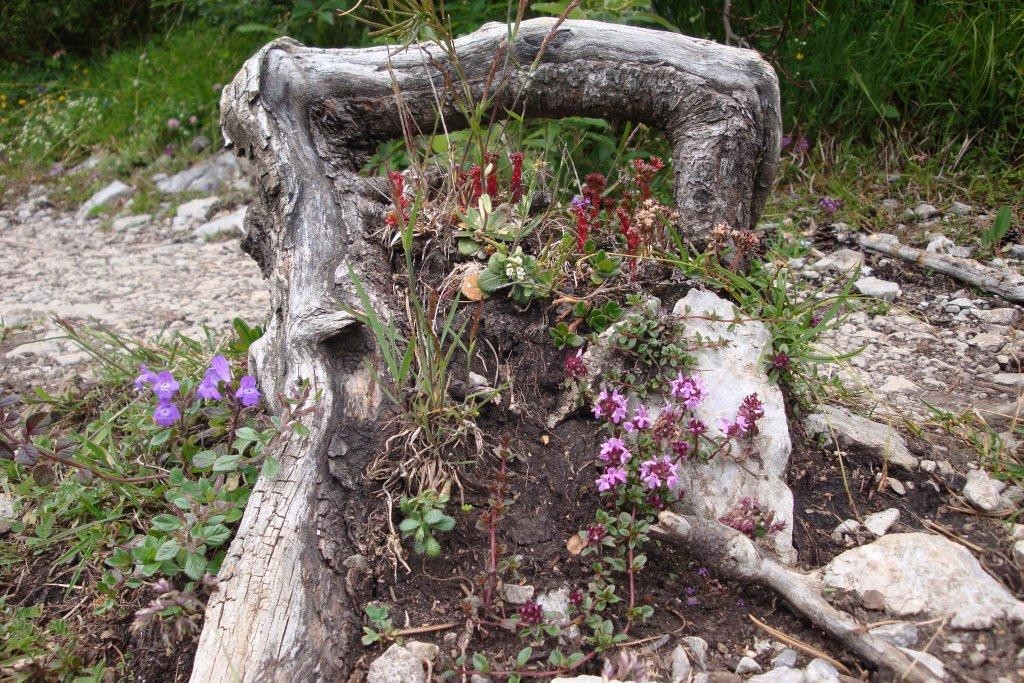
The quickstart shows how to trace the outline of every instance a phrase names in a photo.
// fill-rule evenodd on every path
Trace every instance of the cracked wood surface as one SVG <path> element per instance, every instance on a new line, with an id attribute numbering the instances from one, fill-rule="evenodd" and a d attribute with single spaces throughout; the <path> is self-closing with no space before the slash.
<path id="1" fill-rule="evenodd" d="M 413 130 L 428 133 L 437 129 L 439 110 L 448 131 L 464 127 L 450 97 L 439 96 L 454 70 L 437 46 L 323 50 L 280 38 L 251 57 L 221 96 L 222 123 L 227 144 L 252 160 L 257 196 L 247 215 L 243 248 L 258 262 L 271 290 L 271 312 L 265 335 L 252 349 L 253 366 L 268 399 L 299 381 L 310 381 L 319 409 L 307 437 L 293 437 L 279 454 L 279 473 L 258 482 L 223 565 L 219 589 L 211 599 L 192 674 L 193 682 L 343 680 L 355 665 L 367 561 L 359 555 L 359 527 L 373 502 L 359 499 L 358 479 L 373 455 L 368 447 L 384 406 L 366 360 L 378 357 L 370 335 L 342 309 L 359 306 L 351 281 L 334 276 L 351 268 L 360 276 L 380 316 L 394 318 L 384 303 L 393 292 L 387 251 L 371 236 L 379 231 L 387 206 L 377 182 L 356 175 L 363 161 L 379 143 L 403 134 L 396 87 Z M 767 198 L 778 163 L 780 132 L 778 83 L 773 70 L 754 53 L 670 33 L 594 22 L 539 19 L 523 22 L 513 37 L 505 25 L 490 24 L 456 42 L 463 73 L 476 101 L 487 91 L 498 108 L 533 117 L 587 116 L 647 123 L 663 133 L 672 147 L 680 228 L 695 243 L 718 221 L 752 228 Z"/>

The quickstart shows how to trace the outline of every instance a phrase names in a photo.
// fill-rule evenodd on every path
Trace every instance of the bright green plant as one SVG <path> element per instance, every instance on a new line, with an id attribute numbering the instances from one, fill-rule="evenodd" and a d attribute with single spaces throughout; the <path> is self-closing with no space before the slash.
<path id="1" fill-rule="evenodd" d="M 477 284 L 483 293 L 492 294 L 504 289 L 508 289 L 513 300 L 522 305 L 527 305 L 534 299 L 549 296 L 555 275 L 552 271 L 541 271 L 536 258 L 524 253 L 521 246 L 516 246 L 511 253 L 499 248 L 490 258 L 487 267 L 478 277 Z"/>
<path id="2" fill-rule="evenodd" d="M 1010 228 L 1012 220 L 1012 212 L 1009 206 L 1004 206 L 998 212 L 991 226 L 983 231 L 980 236 L 982 246 L 985 251 L 998 253 L 1002 242 Z"/>
<path id="3" fill-rule="evenodd" d="M 424 554 L 430 557 L 437 557 L 441 550 L 440 542 L 436 539 L 435 534 L 449 532 L 455 527 L 455 519 L 443 513 L 450 496 L 434 491 L 423 491 L 417 496 L 403 498 L 400 503 L 400 509 L 404 516 L 399 526 L 404 538 L 412 538 L 414 551 L 418 554 Z"/>
<path id="4" fill-rule="evenodd" d="M 389 612 L 386 606 L 375 603 L 369 603 L 364 608 L 364 613 L 370 622 L 370 626 L 363 626 L 363 634 L 361 641 L 364 645 L 369 646 L 394 640 L 396 630 L 389 616 Z"/>

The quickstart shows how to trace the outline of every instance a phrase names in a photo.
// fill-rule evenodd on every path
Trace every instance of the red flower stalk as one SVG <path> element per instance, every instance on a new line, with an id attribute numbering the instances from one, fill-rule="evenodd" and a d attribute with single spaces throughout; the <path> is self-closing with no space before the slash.
<path id="1" fill-rule="evenodd" d="M 400 223 L 404 224 L 408 217 L 407 211 L 409 203 L 409 199 L 405 196 L 404 189 L 404 175 L 399 171 L 392 171 L 387 174 L 391 185 L 392 199 L 395 208 L 387 216 L 386 221 L 388 225 L 394 227 Z"/>
<path id="2" fill-rule="evenodd" d="M 599 211 L 602 205 L 602 194 L 607 185 L 607 179 L 602 173 L 591 173 L 586 176 L 583 191 L 583 196 L 590 201 L 595 214 Z"/>
<path id="3" fill-rule="evenodd" d="M 482 180 L 482 172 L 479 165 L 473 165 L 470 169 L 469 173 L 472 185 L 471 195 L 474 205 L 477 202 L 483 193 Z"/>
<path id="4" fill-rule="evenodd" d="M 571 204 L 572 210 L 576 218 L 576 229 L 577 245 L 579 253 L 584 253 L 585 249 L 585 245 L 589 234 L 591 209 L 589 200 L 582 197 L 575 197 Z"/>
<path id="5" fill-rule="evenodd" d="M 650 188 L 650 184 L 655 174 L 664 167 L 664 162 L 660 157 L 652 156 L 648 162 L 642 159 L 634 159 L 632 162 L 635 174 L 634 181 L 640 193 L 641 200 L 645 200 L 649 198 L 651 193 Z"/>
<path id="6" fill-rule="evenodd" d="M 498 182 L 497 165 L 498 155 L 495 153 L 489 152 L 485 154 L 485 161 L 489 170 L 486 180 L 487 192 L 495 201 L 499 191 Z"/>
<path id="7" fill-rule="evenodd" d="M 518 151 L 510 153 L 510 159 L 512 163 L 512 175 L 510 183 L 510 189 L 511 199 L 514 204 L 521 199 L 523 190 L 522 185 L 522 167 L 525 156 L 523 152 Z"/>

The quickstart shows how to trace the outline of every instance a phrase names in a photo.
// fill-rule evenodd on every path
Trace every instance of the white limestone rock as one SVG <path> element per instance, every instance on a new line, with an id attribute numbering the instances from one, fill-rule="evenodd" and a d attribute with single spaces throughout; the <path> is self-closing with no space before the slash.
<path id="1" fill-rule="evenodd" d="M 982 510 L 991 512 L 1001 507 L 1000 495 L 1006 486 L 1005 482 L 991 478 L 987 472 L 981 469 L 975 469 L 967 473 L 967 480 L 963 489 L 963 495 L 974 506 Z"/>
<path id="2" fill-rule="evenodd" d="M 851 413 L 847 408 L 825 405 L 822 412 L 809 415 L 804 420 L 805 429 L 812 435 L 823 435 L 830 440 L 833 433 L 843 448 L 860 447 L 876 454 L 879 459 L 887 458 L 889 463 L 909 470 L 918 468 L 918 459 L 910 452 L 905 439 L 894 428 Z"/>
<path id="3" fill-rule="evenodd" d="M 858 292 L 864 295 L 890 302 L 894 301 L 903 292 L 898 284 L 873 277 L 865 277 L 857 280 L 854 285 Z"/>
<path id="4" fill-rule="evenodd" d="M 111 183 L 91 196 L 79 209 L 76 215 L 76 220 L 83 221 L 89 218 L 92 211 L 97 208 L 107 205 L 119 199 L 127 197 L 134 193 L 134 188 L 118 180 L 116 180 Z"/>
<path id="5" fill-rule="evenodd" d="M 987 573 L 968 549 L 941 536 L 922 533 L 886 534 L 872 543 L 843 552 L 817 573 L 827 587 L 848 590 L 862 597 L 871 590 L 882 596 L 884 607 L 894 617 L 906 617 L 923 614 L 933 617 L 949 617 L 951 627 L 961 629 L 985 629 L 991 627 L 997 619 L 1024 620 L 1024 604 L 1017 600 L 1006 588 Z"/>
<path id="6" fill-rule="evenodd" d="M 792 543 L 793 496 L 786 484 L 786 469 L 792 448 L 782 395 L 778 386 L 767 377 L 764 360 L 771 352 L 771 334 L 761 322 L 746 320 L 737 322 L 734 306 L 711 292 L 692 289 L 674 305 L 673 314 L 681 319 L 685 335 L 699 334 L 703 339 L 723 341 L 723 345 L 695 350 L 695 371 L 709 386 L 708 396 L 695 411 L 696 416 L 708 425 L 708 436 L 715 440 L 722 436 L 718 423 L 721 418 L 733 419 L 745 396 L 756 393 L 764 405 L 764 417 L 758 421 L 759 432 L 752 440 L 753 456 L 741 462 L 732 457 L 717 457 L 709 463 L 691 462 L 680 468 L 680 485 L 688 492 L 682 503 L 694 514 L 715 519 L 722 517 L 743 498 L 754 498 L 786 526 L 772 538 L 775 552 L 784 562 L 791 563 L 797 559 Z M 686 318 L 687 313 L 698 317 Z"/>

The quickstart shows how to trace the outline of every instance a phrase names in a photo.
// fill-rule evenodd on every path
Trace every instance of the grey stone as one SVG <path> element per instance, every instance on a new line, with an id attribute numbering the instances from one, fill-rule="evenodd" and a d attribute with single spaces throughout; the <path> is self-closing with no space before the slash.
<path id="1" fill-rule="evenodd" d="M 849 519 L 840 523 L 832 532 L 831 537 L 835 542 L 842 544 L 844 540 L 844 535 L 854 535 L 860 530 L 861 526 L 859 521 L 853 519 Z"/>
<path id="2" fill-rule="evenodd" d="M 367 675 L 367 683 L 426 683 L 426 677 L 424 667 L 420 658 L 404 647 L 394 643 L 379 657 L 370 664 Z"/>
<path id="3" fill-rule="evenodd" d="M 918 459 L 910 453 L 906 441 L 896 430 L 891 427 L 854 414 L 845 408 L 825 405 L 822 413 L 810 414 L 804 421 L 804 426 L 811 435 L 822 434 L 829 438 L 834 433 L 843 447 L 855 446 L 866 449 L 876 454 L 880 459 L 887 458 L 890 463 L 906 469 L 915 469 L 918 465 Z"/>
<path id="4" fill-rule="evenodd" d="M 888 534 L 871 543 L 843 552 L 818 572 L 826 587 L 848 590 L 862 597 L 870 592 L 879 594 L 886 610 L 897 618 L 922 614 L 934 617 L 948 617 L 954 629 L 987 629 L 998 619 L 1024 620 L 1024 604 L 1017 600 L 1007 589 L 989 575 L 966 548 L 941 536 L 922 533 Z"/>
<path id="5" fill-rule="evenodd" d="M 822 272 L 850 272 L 863 265 L 864 261 L 864 256 L 861 252 L 846 248 L 839 250 L 820 259 L 811 266 L 815 271 Z"/>
<path id="6" fill-rule="evenodd" d="M 957 245 L 952 240 L 941 234 L 932 235 L 925 249 L 927 253 L 945 254 L 949 253 Z"/>
<path id="7" fill-rule="evenodd" d="M 914 215 L 921 220 L 927 220 L 936 217 L 939 213 L 937 208 L 930 204 L 922 202 L 917 205 L 913 210 Z"/>
<path id="8" fill-rule="evenodd" d="M 758 662 L 752 658 L 744 656 L 740 660 L 735 669 L 735 673 L 738 675 L 743 675 L 761 672 L 762 668 Z"/>
<path id="9" fill-rule="evenodd" d="M 702 670 L 707 671 L 708 667 L 708 644 L 704 639 L 694 636 L 683 637 L 682 642 L 693 656 L 698 667 Z"/>
<path id="10" fill-rule="evenodd" d="M 1024 563 L 1024 539 L 1015 541 L 1012 547 L 1013 555 L 1016 561 L 1020 563 Z"/>
<path id="11" fill-rule="evenodd" d="M 973 211 L 973 207 L 967 204 L 958 201 L 954 201 L 948 210 L 948 213 L 954 216 L 961 217 L 969 215 Z"/>
<path id="12" fill-rule="evenodd" d="M 122 217 L 114 220 L 112 224 L 112 228 L 117 231 L 121 231 L 140 226 L 151 221 L 152 218 L 150 214 L 139 214 L 137 215 Z"/>
<path id="13" fill-rule="evenodd" d="M 686 650 L 682 646 L 678 645 L 673 650 L 671 656 L 671 679 L 672 683 L 688 683 L 691 675 L 692 669 Z"/>
<path id="14" fill-rule="evenodd" d="M 890 302 L 894 301 L 902 292 L 898 284 L 873 277 L 859 278 L 854 285 L 858 292 L 864 295 Z"/>
<path id="15" fill-rule="evenodd" d="M 683 333 L 690 337 L 699 335 L 702 339 L 726 343 L 693 351 L 696 372 L 713 389 L 693 413 L 709 427 L 707 437 L 714 439 L 722 435 L 718 424 L 721 417 L 733 417 L 746 395 L 756 393 L 764 405 L 764 416 L 758 421 L 758 431 L 750 444 L 759 457 L 741 461 L 732 457 L 718 457 L 706 464 L 695 460 L 680 467 L 680 486 L 688 491 L 682 502 L 694 514 L 713 519 L 722 518 L 744 498 L 755 498 L 785 527 L 769 541 L 781 560 L 790 563 L 796 561 L 796 553 L 792 545 L 793 497 L 786 483 L 786 469 L 792 448 L 782 395 L 777 384 L 767 376 L 764 360 L 772 350 L 771 334 L 761 322 L 737 318 L 734 306 L 711 292 L 693 289 L 673 307 L 673 314 L 680 320 Z"/>
<path id="16" fill-rule="evenodd" d="M 790 648 L 784 648 L 772 661 L 772 666 L 778 668 L 782 667 L 795 668 L 797 663 L 799 654 L 796 650 Z"/>
<path id="17" fill-rule="evenodd" d="M 1019 389 L 1024 389 L 1024 373 L 997 373 L 992 376 L 992 380 L 994 383 Z"/>
<path id="18" fill-rule="evenodd" d="M 103 157 L 97 155 L 93 155 L 71 169 L 70 169 L 69 173 L 79 173 L 97 168 L 103 162 Z"/>
<path id="19" fill-rule="evenodd" d="M 159 191 L 169 194 L 176 194 L 188 191 L 203 192 L 213 192 L 241 175 L 241 167 L 234 155 L 228 151 L 223 151 L 210 158 L 190 168 L 156 182 Z"/>
<path id="20" fill-rule="evenodd" d="M 512 604 L 520 605 L 524 604 L 532 599 L 535 592 L 535 587 L 528 585 L 503 584 L 500 590 L 501 597 L 506 602 Z"/>
<path id="21" fill-rule="evenodd" d="M 896 646 L 909 647 L 915 646 L 918 641 L 919 637 L 917 626 L 912 622 L 899 621 L 878 626 L 870 629 L 869 632 L 873 635 L 879 637 Z"/>
<path id="22" fill-rule="evenodd" d="M 865 516 L 864 525 L 873 535 L 877 537 L 885 535 L 895 522 L 899 519 L 900 513 L 899 509 L 895 508 L 888 509 Z"/>
<path id="23" fill-rule="evenodd" d="M 993 479 L 984 470 L 977 469 L 969 471 L 963 491 L 964 497 L 974 506 L 985 511 L 992 511 L 1000 508 L 1000 494 L 1006 486 L 1005 482 Z"/>
<path id="24" fill-rule="evenodd" d="M 746 680 L 749 683 L 804 683 L 805 679 L 804 672 L 798 669 L 783 666 L 775 668 L 764 673 L 755 675 Z"/>
<path id="25" fill-rule="evenodd" d="M 823 659 L 819 658 L 814 658 L 807 666 L 804 671 L 804 679 L 806 683 L 839 683 L 840 680 L 838 671 L 830 663 Z"/>
<path id="26" fill-rule="evenodd" d="M 91 196 L 80 208 L 76 215 L 76 220 L 81 221 L 87 219 L 92 211 L 97 208 L 107 205 L 119 199 L 129 196 L 135 192 L 134 188 L 118 180 L 116 180 L 111 183 Z"/>
<path id="27" fill-rule="evenodd" d="M 1018 309 L 1012 308 L 1004 308 L 984 309 L 972 308 L 968 313 L 973 317 L 983 322 L 998 325 L 1009 325 L 1015 322 L 1019 315 Z"/>
<path id="28" fill-rule="evenodd" d="M 189 146 L 192 151 L 197 153 L 202 151 L 209 147 L 212 143 L 210 139 L 206 136 L 201 134 L 195 137 L 190 141 Z"/>
<path id="29" fill-rule="evenodd" d="M 243 206 L 228 214 L 214 219 L 196 228 L 195 232 L 197 236 L 203 239 L 210 239 L 222 236 L 242 236 L 244 233 L 244 218 L 247 207 Z"/>
<path id="30" fill-rule="evenodd" d="M 216 196 L 199 198 L 183 203 L 177 207 L 174 222 L 175 226 L 180 226 L 207 221 L 213 213 L 221 199 Z"/>
<path id="31" fill-rule="evenodd" d="M 411 653 L 422 660 L 433 662 L 438 654 L 439 650 L 438 646 L 432 643 L 428 643 L 419 641 L 408 641 L 403 646 Z"/>

